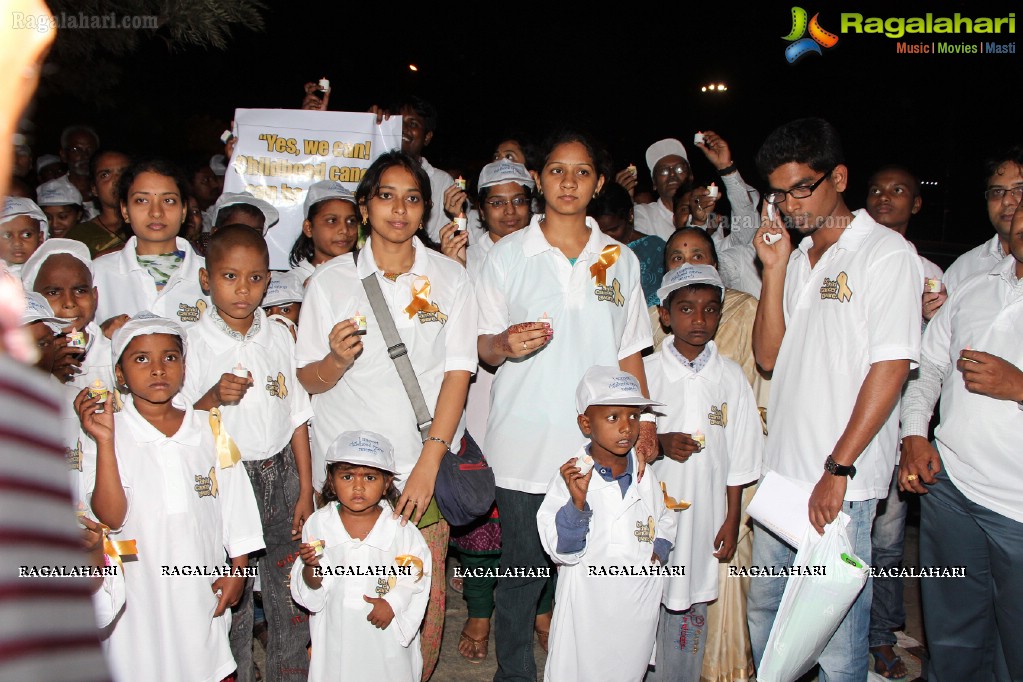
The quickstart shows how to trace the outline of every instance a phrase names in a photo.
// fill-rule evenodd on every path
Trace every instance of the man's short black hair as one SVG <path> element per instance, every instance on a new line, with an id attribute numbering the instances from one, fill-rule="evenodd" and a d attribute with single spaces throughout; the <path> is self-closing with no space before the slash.
<path id="1" fill-rule="evenodd" d="M 841 142 L 836 129 L 826 120 L 819 118 L 805 118 L 792 121 L 777 128 L 768 135 L 756 156 L 756 163 L 758 171 L 765 180 L 777 168 L 788 163 L 806 164 L 815 171 L 821 173 L 828 171 L 845 162 Z"/>
<path id="2" fill-rule="evenodd" d="M 1023 146 L 1019 145 L 1015 145 L 985 159 L 983 180 L 986 187 L 990 179 L 994 176 L 1001 165 L 1008 162 L 1014 163 L 1019 167 L 1023 167 Z"/>

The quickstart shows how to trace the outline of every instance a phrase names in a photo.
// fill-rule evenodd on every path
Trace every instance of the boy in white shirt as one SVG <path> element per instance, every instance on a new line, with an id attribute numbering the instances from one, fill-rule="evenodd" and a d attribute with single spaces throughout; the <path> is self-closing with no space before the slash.
<path id="1" fill-rule="evenodd" d="M 668 558 L 676 522 L 674 512 L 666 509 L 656 475 L 649 469 L 642 475 L 633 449 L 640 435 L 640 414 L 646 407 L 663 405 L 644 397 L 636 377 L 617 368 L 593 366 L 585 374 L 576 391 L 577 423 L 589 442 L 559 469 L 561 474 L 553 477 L 537 515 L 537 526 L 544 549 L 560 567 L 544 680 L 609 680 L 625 682 L 642 680 L 654 649 L 659 601 L 664 582 L 661 570 Z M 622 633 L 628 633 L 629 646 L 621 646 Z M 613 628 L 605 621 L 612 614 L 615 620 Z"/>
<path id="2" fill-rule="evenodd" d="M 35 291 L 45 297 L 55 314 L 64 324 L 63 332 L 54 338 L 56 348 L 52 372 L 59 381 L 83 389 L 99 381 L 107 389 L 115 386 L 109 341 L 95 321 L 98 298 L 97 288 L 93 284 L 93 262 L 87 246 L 75 240 L 57 238 L 46 241 L 26 262 L 22 270 L 22 282 L 26 291 Z"/>
<path id="3" fill-rule="evenodd" d="M 308 396 L 295 377 L 294 340 L 286 327 L 268 320 L 260 305 L 270 278 L 268 249 L 262 234 L 243 225 L 228 225 L 214 234 L 208 245 L 206 267 L 199 271 L 203 288 L 209 291 L 213 305 L 188 334 L 192 351 L 182 395 L 199 410 L 221 409 L 222 427 L 236 444 L 259 505 L 267 552 L 258 557 L 264 608 L 270 632 L 265 679 L 278 681 L 308 669 L 306 646 L 309 637 L 307 619 L 293 602 L 289 587 L 290 565 L 297 558 L 301 527 L 313 510 L 308 426 L 311 411 Z M 252 589 L 249 583 L 232 625 L 232 649 L 243 675 L 252 669 Z"/>
<path id="4" fill-rule="evenodd" d="M 742 488 L 759 478 L 763 446 L 763 435 L 756 400 L 739 364 L 720 355 L 712 339 L 720 323 L 724 286 L 714 266 L 685 264 L 665 274 L 659 291 L 661 322 L 672 330 L 661 351 L 645 359 L 650 395 L 666 404 L 656 419 L 663 457 L 652 465 L 664 492 L 665 505 L 678 516 L 671 566 L 685 566 L 685 575 L 669 575 L 661 600 L 656 669 L 647 680 L 699 680 L 706 646 L 704 631 L 708 603 L 718 598 L 718 561 L 729 561 L 736 549 L 741 513 Z"/>

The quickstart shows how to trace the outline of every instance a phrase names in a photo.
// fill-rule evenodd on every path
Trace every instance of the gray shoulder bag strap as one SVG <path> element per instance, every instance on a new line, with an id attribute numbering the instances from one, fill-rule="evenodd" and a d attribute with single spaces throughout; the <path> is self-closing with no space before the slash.
<path id="1" fill-rule="evenodd" d="M 433 419 L 424 397 L 414 369 L 409 358 L 407 349 L 400 337 L 382 293 L 375 269 L 369 276 L 361 280 L 387 348 L 387 352 L 394 364 L 414 410 L 417 426 L 423 441 L 427 439 Z M 357 265 L 358 251 L 352 255 Z"/>

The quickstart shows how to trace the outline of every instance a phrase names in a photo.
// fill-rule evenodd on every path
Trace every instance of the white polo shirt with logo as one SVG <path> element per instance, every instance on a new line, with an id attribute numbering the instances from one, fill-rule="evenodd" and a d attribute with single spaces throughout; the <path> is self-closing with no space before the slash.
<path id="1" fill-rule="evenodd" d="M 862 209 L 837 240 L 811 269 L 808 256 L 813 237 L 805 237 L 789 257 L 783 303 L 786 328 L 772 378 L 764 472 L 773 470 L 809 490 L 822 478 L 825 462 L 848 425 L 859 391 L 873 362 L 910 359 L 913 367 L 919 361 L 923 275 L 915 249 L 899 234 L 874 222 Z M 886 497 L 897 453 L 899 410 L 897 403 L 882 427 L 855 461 L 857 475 L 848 481 L 845 500 L 856 501 Z"/>
<path id="2" fill-rule="evenodd" d="M 185 326 L 197 322 L 211 303 L 209 297 L 203 292 L 199 282 L 199 269 L 205 267 L 205 259 L 196 254 L 188 242 L 180 238 L 176 238 L 176 249 L 184 252 L 184 259 L 162 290 L 157 290 L 154 279 L 144 267 L 138 263 L 136 250 L 137 238 L 132 236 L 121 251 L 101 256 L 94 260 L 94 282 L 98 290 L 99 301 L 95 320 L 100 324 L 122 313 L 131 316 L 146 309 L 157 315 L 178 321 Z"/>
<path id="3" fill-rule="evenodd" d="M 515 323 L 538 321 L 544 314 L 553 319 L 554 336 L 550 343 L 524 358 L 508 359 L 499 367 L 495 377 L 484 450 L 501 488 L 542 495 L 558 468 L 586 442 L 576 423 L 575 390 L 585 371 L 594 365 L 619 367 L 619 361 L 652 345 L 651 328 L 640 280 L 640 262 L 629 248 L 602 233 L 594 219 L 585 219 L 591 235 L 574 265 L 547 241 L 540 226 L 541 216 L 535 214 L 529 226 L 501 239 L 490 250 L 477 283 L 480 335 L 499 334 Z M 604 274 L 602 285 L 590 270 L 607 247 L 618 247 L 618 256 Z"/>
<path id="4" fill-rule="evenodd" d="M 345 430 L 370 430 L 387 437 L 394 448 L 399 487 L 403 486 L 422 452 L 422 442 L 411 403 L 391 359 L 361 279 L 375 273 L 401 340 L 406 347 L 427 405 L 433 414 L 446 371 L 476 371 L 478 359 L 476 345 L 477 316 L 472 284 L 461 264 L 428 248 L 414 237 L 415 258 L 411 271 L 390 282 L 376 267 L 370 238 L 360 252 L 357 265 L 349 258 L 336 258 L 320 266 L 308 281 L 300 317 L 296 349 L 298 367 L 322 360 L 329 351 L 328 335 L 336 323 L 359 314 L 366 316 L 368 331 L 362 338 L 364 350 L 334 387 L 312 397 L 313 486 L 318 489 L 325 479 L 325 452 L 336 437 Z M 429 279 L 428 308 L 408 314 L 414 291 L 424 277 Z M 457 443 L 464 433 L 464 413 L 452 442 Z"/>
<path id="5" fill-rule="evenodd" d="M 976 275 L 989 273 L 992 268 L 999 264 L 1006 255 L 1002 251 L 998 235 L 996 233 L 993 237 L 957 258 L 948 269 L 943 278 L 946 289 L 950 293 L 960 285 L 972 277 Z"/>
<path id="6" fill-rule="evenodd" d="M 220 406 L 224 427 L 237 445 L 244 460 L 262 460 L 273 456 L 289 444 L 296 429 L 313 416 L 308 395 L 296 378 L 295 343 L 288 328 L 270 321 L 261 308 L 256 308 L 255 315 L 259 321 L 259 329 L 249 338 L 238 340 L 228 335 L 208 313 L 198 323 L 189 328 L 185 380 L 182 395 L 193 405 L 239 363 L 251 374 L 253 382 L 239 403 Z"/>

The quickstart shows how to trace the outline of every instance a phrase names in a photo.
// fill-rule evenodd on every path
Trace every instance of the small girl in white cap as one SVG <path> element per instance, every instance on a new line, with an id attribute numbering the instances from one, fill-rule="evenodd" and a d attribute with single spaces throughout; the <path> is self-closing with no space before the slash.
<path id="1" fill-rule="evenodd" d="M 264 548 L 263 534 L 255 498 L 235 446 L 211 414 L 193 409 L 179 394 L 184 381 L 186 334 L 179 323 L 143 310 L 116 331 L 111 342 L 116 379 L 125 397 L 122 411 L 114 414 L 110 390 L 100 393 L 84 389 L 74 401 L 85 435 L 82 439 L 85 487 L 92 514 L 107 527 L 116 550 L 111 559 L 125 579 L 125 606 L 112 625 L 107 652 L 114 680 L 127 680 L 140 676 L 156 682 L 223 679 L 237 668 L 229 646 L 230 610 L 241 596 L 245 578 L 234 571 L 248 565 L 248 554 Z"/>
<path id="2" fill-rule="evenodd" d="M 417 682 L 423 677 L 419 633 L 429 599 L 431 555 L 423 536 L 414 524 L 402 525 L 391 513 L 399 494 L 393 483 L 396 471 L 392 446 L 385 437 L 370 431 L 347 431 L 340 434 L 326 452 L 326 481 L 322 490 L 324 505 L 305 522 L 300 552 L 302 561 L 293 563 L 291 583 L 292 597 L 310 611 L 312 650 L 308 679 L 312 682 L 343 679 L 380 679 L 392 682 Z"/>

